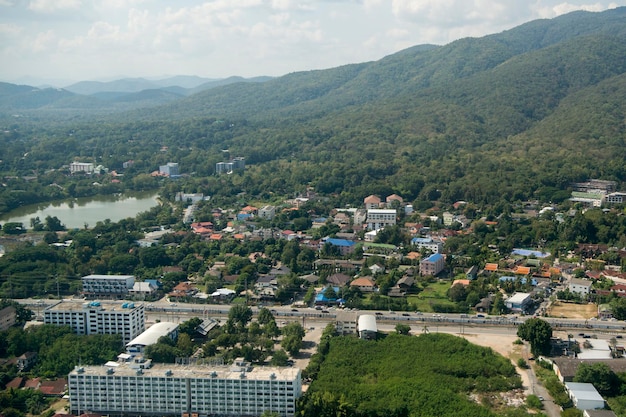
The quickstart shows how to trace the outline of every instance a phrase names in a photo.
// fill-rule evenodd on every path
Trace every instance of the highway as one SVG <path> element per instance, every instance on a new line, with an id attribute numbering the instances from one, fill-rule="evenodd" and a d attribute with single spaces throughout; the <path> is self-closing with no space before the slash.
<path id="1" fill-rule="evenodd" d="M 376 316 L 377 322 L 395 324 L 401 322 L 412 325 L 472 327 L 494 327 L 515 328 L 532 316 L 507 315 L 493 316 L 480 314 L 436 313 L 407 312 L 397 311 L 345 310 L 331 308 L 316 309 L 311 307 L 301 308 L 294 308 L 290 306 L 267 306 L 271 311 L 278 321 L 312 321 L 328 323 L 334 321 L 341 312 L 348 312 L 355 315 L 372 314 Z M 218 304 L 172 303 L 164 299 L 153 302 L 144 302 L 145 309 L 148 320 L 153 322 L 157 320 L 179 322 L 184 321 L 191 317 L 210 318 L 227 317 L 231 305 Z M 551 325 L 554 330 L 577 330 L 577 332 L 592 331 L 598 331 L 611 333 L 626 332 L 626 323 L 622 321 L 583 320 L 545 317 L 540 317 Z M 46 307 L 58 303 L 60 300 L 42 299 L 25 299 L 17 301 L 31 308 L 40 317 Z M 259 307 L 251 307 L 254 314 L 258 313 Z M 79 302 L 85 300 L 68 299 L 67 301 Z"/>

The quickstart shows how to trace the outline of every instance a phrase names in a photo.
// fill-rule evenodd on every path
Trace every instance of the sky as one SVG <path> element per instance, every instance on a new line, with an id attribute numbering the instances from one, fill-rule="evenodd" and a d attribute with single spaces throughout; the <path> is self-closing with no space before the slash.
<path id="1" fill-rule="evenodd" d="M 626 5 L 626 1 L 584 0 L 172 0 L 0 0 L 0 81 L 16 83 L 45 82 L 59 87 L 81 80 L 110 80 L 129 77 L 162 78 L 175 75 L 194 75 L 214 79 L 236 76 L 279 76 L 294 72 L 330 68 L 347 64 L 374 61 L 414 45 L 425 44 L 443 45 L 464 37 L 477 37 L 500 32 L 538 18 L 552 18 L 575 10 L 600 11 Z"/>

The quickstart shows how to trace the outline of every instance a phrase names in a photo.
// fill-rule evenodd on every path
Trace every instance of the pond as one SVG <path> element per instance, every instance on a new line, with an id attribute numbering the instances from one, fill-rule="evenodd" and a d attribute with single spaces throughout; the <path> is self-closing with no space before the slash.
<path id="1" fill-rule="evenodd" d="M 134 218 L 137 214 L 147 211 L 158 204 L 158 195 L 151 191 L 142 193 L 103 196 L 66 200 L 52 203 L 23 206 L 4 215 L 0 216 L 0 223 L 15 222 L 22 223 L 24 227 L 31 229 L 31 219 L 38 217 L 43 224 L 47 216 L 57 217 L 66 228 L 71 229 L 95 226 L 98 221 L 110 220 L 116 222 L 125 218 Z"/>

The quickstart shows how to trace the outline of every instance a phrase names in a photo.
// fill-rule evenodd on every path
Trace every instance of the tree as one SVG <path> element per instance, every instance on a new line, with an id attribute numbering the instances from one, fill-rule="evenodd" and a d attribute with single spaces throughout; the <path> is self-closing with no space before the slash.
<path id="1" fill-rule="evenodd" d="M 230 320 L 241 329 L 245 328 L 252 318 L 253 314 L 252 310 L 248 306 L 241 304 L 235 304 L 230 308 L 229 313 L 228 319 Z"/>
<path id="2" fill-rule="evenodd" d="M 284 349 L 279 349 L 275 351 L 274 352 L 270 363 L 271 363 L 272 366 L 286 366 L 288 362 L 288 356 Z"/>
<path id="3" fill-rule="evenodd" d="M 591 364 L 587 363 L 581 363 L 578 368 L 574 377 L 574 382 L 592 383 L 601 395 L 611 397 L 617 395 L 620 389 L 621 383 L 620 379 L 616 373 L 612 371 L 606 363 L 595 363 Z"/>
<path id="4" fill-rule="evenodd" d="M 551 345 L 550 341 L 552 336 L 552 329 L 549 323 L 539 318 L 532 318 L 527 320 L 518 326 L 517 336 L 530 343 L 531 351 L 535 356 L 542 355 L 548 355 L 551 349 Z"/>
<path id="5" fill-rule="evenodd" d="M 396 323 L 395 329 L 396 333 L 404 335 L 409 335 L 411 329 L 409 325 L 402 323 L 398 323 L 397 325 Z"/>
<path id="6" fill-rule="evenodd" d="M 275 319 L 273 315 L 269 309 L 265 308 L 261 308 L 258 313 L 257 321 L 262 325 L 265 325 L 273 321 L 275 322 Z"/>

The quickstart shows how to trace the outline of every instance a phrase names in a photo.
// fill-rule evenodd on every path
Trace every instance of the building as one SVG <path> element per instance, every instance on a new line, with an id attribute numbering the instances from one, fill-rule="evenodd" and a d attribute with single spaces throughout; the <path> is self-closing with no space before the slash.
<path id="1" fill-rule="evenodd" d="M 392 226 L 396 224 L 397 214 L 396 209 L 367 209 L 367 226 L 368 230 L 376 230 L 381 229 L 387 226 Z"/>
<path id="2" fill-rule="evenodd" d="M 90 275 L 82 277 L 83 293 L 87 299 L 124 299 L 134 287 L 135 277 L 130 275 Z"/>
<path id="3" fill-rule="evenodd" d="M 215 170 L 216 174 L 229 174 L 236 170 L 245 170 L 245 158 L 241 157 L 236 157 L 227 162 L 220 162 L 216 163 Z"/>
<path id="4" fill-rule="evenodd" d="M 588 280 L 579 279 L 575 278 L 572 278 L 568 286 L 570 292 L 579 294 L 582 297 L 586 297 L 590 292 L 592 282 Z"/>
<path id="5" fill-rule="evenodd" d="M 531 294 L 527 293 L 516 292 L 510 297 L 505 301 L 505 305 L 511 312 L 521 313 L 526 311 L 532 303 Z"/>
<path id="6" fill-rule="evenodd" d="M 106 334 L 120 334 L 125 344 L 131 341 L 145 330 L 145 316 L 144 305 L 127 302 L 100 302 L 96 301 L 88 302 L 77 302 L 65 300 L 44 309 L 44 324 L 50 324 L 70 326 L 75 333 L 79 335 Z"/>
<path id="7" fill-rule="evenodd" d="M 435 240 L 431 237 L 419 238 L 416 237 L 411 240 L 411 244 L 415 245 L 420 250 L 423 248 L 428 250 L 432 253 L 441 253 L 443 250 L 443 242 L 439 240 Z"/>
<path id="8" fill-rule="evenodd" d="M 92 413 L 121 415 L 196 416 L 218 415 L 223 416 L 258 416 L 266 411 L 275 412 L 282 416 L 290 417 L 295 414 L 296 401 L 302 394 L 301 369 L 289 367 L 251 367 L 242 360 L 236 360 L 233 366 L 224 366 L 152 364 L 148 361 L 142 362 L 121 363 L 116 366 L 94 366 L 76 367 L 68 376 L 71 413 L 79 415 L 87 410 Z"/>
<path id="9" fill-rule="evenodd" d="M 360 339 L 375 339 L 377 334 L 377 326 L 376 319 L 375 315 L 363 314 L 358 317 L 357 331 Z"/>
<path id="10" fill-rule="evenodd" d="M 611 204 L 621 204 L 625 202 L 626 202 L 626 193 L 624 192 L 613 192 L 615 193 L 611 193 L 606 196 L 606 203 Z"/>
<path id="11" fill-rule="evenodd" d="M 148 329 L 126 344 L 126 349 L 129 354 L 143 354 L 146 347 L 157 343 L 160 337 L 167 337 L 175 341 L 178 335 L 178 324 L 170 322 L 158 322 L 149 327 Z"/>
<path id="12" fill-rule="evenodd" d="M 370 195 L 364 199 L 364 203 L 366 211 L 367 210 L 376 209 L 380 208 L 381 202 L 381 198 L 375 195 Z"/>
<path id="13" fill-rule="evenodd" d="M 264 219 L 271 220 L 275 217 L 276 207 L 270 205 L 266 205 L 258 210 L 258 217 Z"/>
<path id="14" fill-rule="evenodd" d="M 356 247 L 356 242 L 350 240 L 333 238 L 328 238 L 324 242 L 338 248 L 339 252 L 341 256 L 347 256 L 354 252 L 354 250 Z"/>
<path id="15" fill-rule="evenodd" d="M 94 164 L 93 163 L 73 162 L 70 165 L 70 173 L 74 174 L 75 173 L 82 172 L 87 173 L 89 174 L 94 172 L 95 168 Z"/>
<path id="16" fill-rule="evenodd" d="M 171 178 L 175 178 L 180 176 L 179 167 L 179 163 L 169 162 L 165 165 L 161 165 L 159 168 L 159 174 L 170 177 Z"/>
<path id="17" fill-rule="evenodd" d="M 420 263 L 420 274 L 423 276 L 435 276 L 444 269 L 445 265 L 445 259 L 443 255 L 438 253 L 435 253 L 424 259 Z"/>
<path id="18" fill-rule="evenodd" d="M 575 407 L 580 410 L 584 410 L 603 409 L 605 405 L 605 402 L 603 398 L 591 383 L 586 383 L 566 382 L 565 384 L 566 390 Z"/>
<path id="19" fill-rule="evenodd" d="M 352 335 L 357 334 L 357 313 L 353 311 L 337 310 L 336 315 L 336 333 L 343 335 Z"/>
<path id="20" fill-rule="evenodd" d="M 6 331 L 11 327 L 16 324 L 17 316 L 16 308 L 12 306 L 8 306 L 0 310 L 0 331 Z"/>

